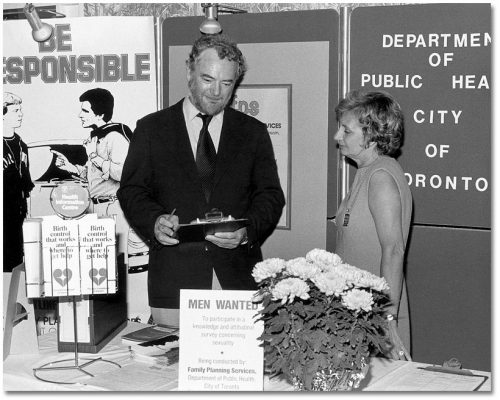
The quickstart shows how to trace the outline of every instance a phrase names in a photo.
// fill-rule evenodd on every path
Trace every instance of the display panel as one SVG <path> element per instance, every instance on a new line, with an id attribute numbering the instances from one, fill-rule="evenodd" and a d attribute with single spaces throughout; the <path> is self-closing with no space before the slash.
<path id="1" fill-rule="evenodd" d="M 414 197 L 414 224 L 483 228 L 491 227 L 491 76 L 491 4 L 427 4 L 392 7 L 360 7 L 353 11 L 351 25 L 351 89 L 384 90 L 392 94 L 401 105 L 405 115 L 405 140 L 399 160 L 404 170 Z"/>
<path id="2" fill-rule="evenodd" d="M 337 164 L 337 149 L 332 144 L 336 126 L 333 109 L 338 100 L 338 38 L 339 16 L 335 10 L 315 10 L 306 12 L 289 12 L 220 16 L 219 20 L 225 33 L 238 43 L 249 65 L 240 89 L 249 93 L 248 87 L 263 89 L 251 91 L 263 93 L 273 88 L 280 92 L 289 87 L 290 102 L 288 115 L 289 133 L 288 173 L 280 175 L 287 202 L 279 226 L 266 241 L 263 248 L 264 256 L 280 256 L 286 258 L 301 255 L 314 247 L 327 248 L 327 208 L 336 202 L 336 172 L 329 168 Z M 186 60 L 193 42 L 200 34 L 198 28 L 204 18 L 166 18 L 162 31 L 162 95 L 164 107 L 173 104 L 187 94 L 186 73 Z M 271 110 L 272 118 L 265 123 L 274 123 L 283 116 L 284 110 L 282 101 L 279 110 Z"/>

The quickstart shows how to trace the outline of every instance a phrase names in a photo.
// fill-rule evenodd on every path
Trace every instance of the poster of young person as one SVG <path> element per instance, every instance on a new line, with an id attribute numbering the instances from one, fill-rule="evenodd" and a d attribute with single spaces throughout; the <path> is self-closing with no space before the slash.
<path id="1" fill-rule="evenodd" d="M 290 229 L 290 199 L 291 189 L 290 185 L 291 179 L 290 173 L 291 159 L 291 93 L 292 85 L 270 85 L 264 84 L 256 85 L 239 85 L 233 100 L 232 107 L 237 110 L 254 117 L 266 124 L 274 149 L 281 186 L 285 195 L 286 205 L 283 210 L 280 220 L 277 225 L 277 229 Z"/>
<path id="2" fill-rule="evenodd" d="M 80 101 L 80 96 L 89 90 L 104 89 L 110 92 L 113 98 L 112 115 L 107 123 L 119 126 L 121 132 L 129 132 L 121 124 L 126 125 L 132 132 L 135 128 L 137 120 L 158 109 L 157 94 L 155 33 L 153 17 L 103 17 L 55 18 L 42 20 L 54 28 L 53 38 L 39 43 L 33 40 L 31 28 L 25 19 L 3 21 L 3 91 L 10 93 L 21 100 L 22 116 L 16 131 L 28 146 L 30 173 L 35 186 L 31 192 L 28 206 L 30 217 L 43 216 L 53 214 L 49 199 L 51 190 L 62 180 L 73 180 L 83 186 L 90 186 L 85 177 L 79 173 L 89 158 L 83 143 L 90 137 L 95 125 L 85 119 L 84 101 Z M 129 318 L 146 322 L 150 314 L 147 298 L 147 273 L 144 269 L 139 273 L 128 273 L 126 286 L 135 290 L 127 294 Z M 147 265 L 148 247 L 131 231 L 126 233 L 117 231 L 120 237 L 118 255 L 124 254 L 125 262 L 137 253 L 142 253 L 141 265 Z M 62 168 L 61 164 L 79 169 L 78 176 L 71 170 Z M 57 154 L 62 154 L 64 163 L 57 162 Z"/>
<path id="3" fill-rule="evenodd" d="M 39 43 L 33 40 L 30 27 L 26 20 L 3 21 L 3 91 L 13 93 L 22 99 L 22 124 L 17 131 L 27 144 L 68 139 L 84 141 L 89 135 L 91 129 L 84 128 L 80 119 L 81 105 L 79 98 L 87 89 L 100 88 L 108 89 L 114 97 L 112 121 L 126 124 L 133 130 L 138 119 L 157 110 L 154 23 L 153 17 L 83 17 L 79 18 L 59 18 L 43 20 L 54 27 L 54 35 L 49 41 Z M 47 170 L 45 157 L 30 157 L 30 167 L 34 181 Z"/>
<path id="4" fill-rule="evenodd" d="M 260 305 L 252 302 L 254 291 L 216 290 L 192 290 L 182 289 L 180 296 L 179 372 L 178 387 L 180 391 L 263 391 L 263 348 L 257 338 L 262 334 L 263 326 L 262 321 L 256 321 L 256 316 Z"/>

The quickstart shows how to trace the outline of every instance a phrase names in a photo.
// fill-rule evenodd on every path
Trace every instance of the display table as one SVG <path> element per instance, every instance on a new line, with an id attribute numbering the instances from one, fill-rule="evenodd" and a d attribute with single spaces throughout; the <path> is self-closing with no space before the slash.
<path id="1" fill-rule="evenodd" d="M 121 365 L 121 369 L 109 363 L 95 363 L 86 368 L 94 377 L 87 376 L 76 370 L 50 371 L 43 374 L 49 379 L 76 382 L 75 384 L 56 384 L 37 380 L 33 374 L 33 369 L 43 364 L 60 360 L 72 359 L 73 353 L 57 353 L 57 338 L 54 332 L 39 337 L 39 354 L 29 355 L 9 355 L 3 365 L 3 391 L 168 391 L 177 390 L 178 364 L 166 365 L 156 365 L 135 360 L 129 347 L 121 343 L 121 335 L 142 328 L 143 324 L 129 322 L 126 327 L 97 354 L 80 354 L 80 359 L 91 359 L 101 357 Z M 402 361 L 395 361 L 376 358 L 371 360 L 368 376 L 363 380 L 359 390 L 368 391 L 409 391 L 422 390 L 445 391 L 464 391 L 467 383 L 462 382 L 459 375 L 440 373 L 434 376 L 430 386 L 429 379 L 425 380 L 419 375 L 428 364 Z M 289 391 L 293 390 L 290 384 L 283 380 L 264 377 L 264 391 Z M 483 391 L 491 391 L 491 372 L 471 371 L 475 374 L 485 376 L 484 383 L 476 390 Z"/>

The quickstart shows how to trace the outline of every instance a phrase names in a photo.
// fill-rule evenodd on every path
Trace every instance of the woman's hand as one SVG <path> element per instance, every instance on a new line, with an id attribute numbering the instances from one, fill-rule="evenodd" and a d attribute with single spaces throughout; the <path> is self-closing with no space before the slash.
<path id="1" fill-rule="evenodd" d="M 403 360 L 412 361 L 411 357 L 408 351 L 403 344 L 397 330 L 397 324 L 396 320 L 390 320 L 388 330 L 389 337 L 392 347 L 386 355 L 388 358 L 396 360 Z"/>

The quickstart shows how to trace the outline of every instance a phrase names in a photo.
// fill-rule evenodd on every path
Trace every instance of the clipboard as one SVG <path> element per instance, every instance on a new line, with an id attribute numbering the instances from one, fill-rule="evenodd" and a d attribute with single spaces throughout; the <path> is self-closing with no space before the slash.
<path id="1" fill-rule="evenodd" d="M 213 234 L 216 232 L 233 232 L 249 225 L 248 219 L 232 219 L 228 220 L 224 220 L 204 221 L 187 224 L 180 224 L 176 233 L 176 238 L 181 242 L 191 242 L 204 241 L 206 236 Z"/>
<path id="2" fill-rule="evenodd" d="M 464 376 L 471 377 L 483 378 L 481 382 L 472 390 L 477 392 L 479 388 L 488 380 L 488 376 L 484 375 L 474 374 L 470 370 L 455 368 L 432 365 L 425 367 L 418 367 L 418 369 L 433 372 L 448 374 L 460 375 Z"/>

